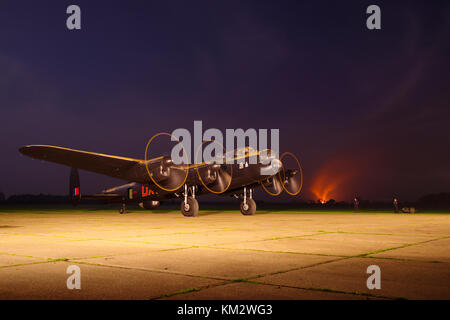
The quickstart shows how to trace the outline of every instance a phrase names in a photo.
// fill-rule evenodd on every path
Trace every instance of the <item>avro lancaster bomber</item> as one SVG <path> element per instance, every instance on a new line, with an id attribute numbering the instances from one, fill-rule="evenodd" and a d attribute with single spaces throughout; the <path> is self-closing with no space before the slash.
<path id="1" fill-rule="evenodd" d="M 253 198 L 253 188 L 262 187 L 268 193 L 275 196 L 280 194 L 284 190 L 289 194 L 294 196 L 300 193 L 303 181 L 300 164 L 293 154 L 287 152 L 278 158 L 270 149 L 260 152 L 250 147 L 241 148 L 223 154 L 222 157 L 231 157 L 234 161 L 232 165 L 227 161 L 212 161 L 195 164 L 175 164 L 170 156 L 162 156 L 147 160 L 143 160 L 83 151 L 54 146 L 40 145 L 29 145 L 18 149 L 22 154 L 37 159 L 53 162 L 71 167 L 69 188 L 71 203 L 76 206 L 82 198 L 91 199 L 101 199 L 111 202 L 121 204 L 119 212 L 124 214 L 127 204 L 136 203 L 143 208 L 150 210 L 157 208 L 161 202 L 177 198 L 181 199 L 181 213 L 188 217 L 198 216 L 199 206 L 196 197 L 205 194 L 230 195 L 241 200 L 240 208 L 242 215 L 254 215 L 256 211 L 256 204 Z M 105 190 L 98 194 L 82 196 L 78 169 L 84 170 L 128 181 L 126 184 Z M 282 158 L 287 155 L 294 157 L 299 165 L 294 169 L 283 168 Z M 259 161 L 250 161 L 252 157 L 257 157 Z M 262 174 L 270 171 L 270 175 Z"/>

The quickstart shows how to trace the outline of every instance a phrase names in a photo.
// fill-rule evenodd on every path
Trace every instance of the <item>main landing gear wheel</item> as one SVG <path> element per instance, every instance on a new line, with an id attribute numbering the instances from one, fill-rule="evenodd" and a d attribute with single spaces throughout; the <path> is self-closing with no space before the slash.
<path id="1" fill-rule="evenodd" d="M 240 209 L 242 214 L 245 215 L 254 215 L 256 212 L 256 205 L 255 201 L 251 198 L 247 198 L 245 202 L 241 202 Z"/>
<path id="2" fill-rule="evenodd" d="M 126 211 L 126 205 L 124 204 L 123 203 L 120 209 L 119 208 L 119 213 L 122 214 L 124 214 Z"/>
<path id="3" fill-rule="evenodd" d="M 194 198 L 190 196 L 187 199 L 187 204 L 183 198 L 183 200 L 181 204 L 181 212 L 184 216 L 189 217 L 196 217 L 198 216 L 199 206 L 198 201 Z"/>

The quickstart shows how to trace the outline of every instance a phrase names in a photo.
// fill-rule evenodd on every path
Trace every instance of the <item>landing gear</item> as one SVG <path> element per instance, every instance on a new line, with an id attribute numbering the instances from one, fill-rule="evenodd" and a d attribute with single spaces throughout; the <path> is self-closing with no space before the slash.
<path id="1" fill-rule="evenodd" d="M 189 217 L 196 217 L 198 216 L 199 206 L 198 202 L 195 198 L 195 186 L 191 187 L 191 192 L 192 196 L 188 196 L 188 192 L 189 190 L 187 185 L 185 185 L 184 198 L 184 199 L 181 204 L 181 212 L 184 216 Z"/>
<path id="2" fill-rule="evenodd" d="M 249 198 L 247 198 L 247 189 L 248 188 L 244 187 L 243 201 L 241 202 L 240 209 L 242 214 L 245 215 L 254 215 L 256 212 L 256 204 L 254 200 L 252 198 L 252 189 L 250 189 L 249 196 Z"/>
<path id="3" fill-rule="evenodd" d="M 198 216 L 199 206 L 198 201 L 194 198 L 190 196 L 191 197 L 187 197 L 187 201 L 183 200 L 181 204 L 181 211 L 184 216 L 189 217 L 196 217 Z"/>
<path id="4" fill-rule="evenodd" d="M 122 214 L 126 213 L 126 205 L 124 202 L 121 206 L 120 210 L 119 208 L 119 213 Z"/>
<path id="5" fill-rule="evenodd" d="M 256 212 L 256 204 L 254 200 L 250 198 L 251 199 L 247 199 L 246 203 L 242 202 L 241 201 L 240 209 L 242 214 L 245 215 L 254 215 Z"/>

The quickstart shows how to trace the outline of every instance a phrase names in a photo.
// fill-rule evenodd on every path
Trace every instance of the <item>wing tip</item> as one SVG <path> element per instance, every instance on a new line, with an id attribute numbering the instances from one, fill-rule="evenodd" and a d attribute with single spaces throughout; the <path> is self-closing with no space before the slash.
<path id="1" fill-rule="evenodd" d="M 27 155 L 27 151 L 28 151 L 31 149 L 29 148 L 33 146 L 30 145 L 26 145 L 21 147 L 17 150 L 22 154 Z"/>
<path id="2" fill-rule="evenodd" d="M 18 150 L 20 153 L 27 156 L 31 156 L 33 153 L 33 151 L 39 150 L 39 148 L 45 147 L 49 147 L 51 146 L 41 145 L 25 145 L 21 147 Z"/>
<path id="3" fill-rule="evenodd" d="M 35 150 L 41 148 L 60 148 L 62 147 L 47 145 L 24 145 L 18 149 L 19 151 L 19 152 L 23 153 L 27 151 Z"/>

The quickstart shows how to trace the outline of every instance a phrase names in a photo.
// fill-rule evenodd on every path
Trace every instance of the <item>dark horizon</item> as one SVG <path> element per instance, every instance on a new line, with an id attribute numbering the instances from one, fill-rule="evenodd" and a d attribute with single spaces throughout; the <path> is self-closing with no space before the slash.
<path id="1" fill-rule="evenodd" d="M 4 208 L 19 208 L 30 205 L 45 206 L 71 207 L 75 209 L 86 208 L 103 208 L 107 205 L 117 210 L 117 203 L 91 199 L 85 199 L 78 205 L 72 207 L 69 195 L 62 195 L 40 194 L 35 195 L 27 194 L 11 195 L 6 200 L 0 192 L 0 205 Z M 286 201 L 277 197 L 264 198 L 261 194 L 258 194 L 256 202 L 262 210 L 275 209 L 304 208 L 309 209 L 349 209 L 354 210 L 354 203 L 351 201 L 337 201 L 331 199 L 325 203 L 312 199 L 300 201 L 297 197 L 296 201 Z M 403 201 L 399 202 L 399 207 L 413 207 L 423 213 L 432 210 L 446 210 L 450 208 L 450 193 L 427 194 L 414 201 Z M 211 208 L 218 209 L 225 207 L 235 210 L 236 199 L 228 196 L 222 197 L 202 196 L 202 208 L 211 209 Z M 371 199 L 359 199 L 358 208 L 362 210 L 393 209 L 393 205 L 392 201 L 375 201 Z M 179 199 L 168 199 L 160 203 L 163 208 L 179 206 Z M 138 207 L 138 203 L 128 205 Z"/>
<path id="2" fill-rule="evenodd" d="M 158 131 L 170 132 L 177 128 L 193 129 L 193 120 L 202 120 L 204 129 L 249 128 L 279 128 L 281 150 L 295 153 L 301 160 L 304 173 L 304 188 L 298 201 L 324 197 L 348 201 L 356 194 L 365 199 L 388 201 L 395 195 L 404 201 L 413 201 L 424 195 L 450 191 L 450 137 L 448 130 L 450 115 L 450 3 L 443 1 L 375 1 L 382 9 L 382 30 L 370 31 L 365 26 L 367 6 L 373 1 L 351 1 L 340 3 L 330 1 L 240 2 L 221 1 L 173 2 L 167 3 L 143 1 L 50 1 L 28 2 L 7 0 L 0 3 L 0 40 L 4 45 L 0 50 L 0 103 L 2 110 L 0 176 L 0 192 L 7 194 L 66 194 L 68 187 L 69 168 L 24 157 L 17 151 L 21 146 L 32 144 L 54 145 L 102 153 L 142 158 L 147 140 Z M 105 188 L 125 182 L 92 173 L 80 172 L 83 190 L 87 193 L 96 193 Z M 65 26 L 66 9 L 69 4 L 78 4 L 82 11 L 82 31 L 68 31 Z M 261 193 L 258 198 L 266 202 L 270 199 Z"/>

